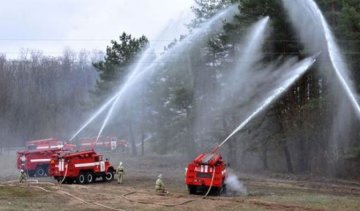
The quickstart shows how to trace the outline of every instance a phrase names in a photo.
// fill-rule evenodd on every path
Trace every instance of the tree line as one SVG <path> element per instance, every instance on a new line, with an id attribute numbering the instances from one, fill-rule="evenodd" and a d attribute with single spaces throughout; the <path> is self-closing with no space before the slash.
<path id="1" fill-rule="evenodd" d="M 81 119 L 86 118 L 87 105 L 90 97 L 89 91 L 93 89 L 97 76 L 95 69 L 89 61 L 92 59 L 98 60 L 100 55 L 83 51 L 77 54 L 68 49 L 64 51 L 63 56 L 55 57 L 44 56 L 41 52 L 30 50 L 23 50 L 18 59 L 7 59 L 5 54 L 0 56 L 0 94 L 1 102 L 0 106 L 1 142 L 2 147 L 13 146 L 23 146 L 27 140 L 41 139 L 51 137 L 56 137 L 62 139 L 66 139 L 80 123 Z"/>

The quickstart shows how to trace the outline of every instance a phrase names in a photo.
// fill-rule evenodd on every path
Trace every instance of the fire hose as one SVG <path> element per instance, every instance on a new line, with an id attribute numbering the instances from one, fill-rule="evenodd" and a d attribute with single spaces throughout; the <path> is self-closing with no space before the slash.
<path id="1" fill-rule="evenodd" d="M 65 180 L 67 175 L 68 168 L 68 165 L 66 165 L 66 168 L 64 176 L 61 181 L 59 181 L 60 186 Z M 64 166 L 65 166 L 65 165 L 64 164 Z"/>
<path id="2" fill-rule="evenodd" d="M 207 192 L 206 193 L 203 197 L 204 200 L 210 192 L 212 187 L 215 175 L 215 169 L 214 167 L 213 172 L 211 182 Z"/>
<path id="3" fill-rule="evenodd" d="M 158 203 L 143 201 L 138 201 L 130 199 L 127 197 L 126 196 L 136 193 L 137 193 L 137 191 L 133 191 L 122 195 L 121 197 L 131 202 L 142 204 L 147 204 L 158 205 L 168 207 L 173 207 L 182 205 L 198 200 L 196 199 L 191 199 L 175 204 L 170 204 Z"/>
<path id="4" fill-rule="evenodd" d="M 54 191 L 49 190 L 44 188 L 40 186 L 32 185 L 28 185 L 30 186 L 22 186 L 25 187 L 29 187 L 39 189 L 47 193 L 49 193 L 53 192 L 60 195 L 60 193 L 64 194 L 77 200 L 78 201 L 79 201 L 86 204 L 91 204 L 105 208 L 109 210 L 125 211 L 122 209 L 120 209 L 107 206 L 97 202 L 90 202 L 83 199 L 79 197 L 73 195 L 67 192 L 62 190 Z M 15 180 L 11 181 L 1 182 L 0 186 L 10 186 L 5 184 L 13 183 L 18 181 L 17 180 Z M 42 182 L 42 184 L 52 184 L 54 183 Z"/>

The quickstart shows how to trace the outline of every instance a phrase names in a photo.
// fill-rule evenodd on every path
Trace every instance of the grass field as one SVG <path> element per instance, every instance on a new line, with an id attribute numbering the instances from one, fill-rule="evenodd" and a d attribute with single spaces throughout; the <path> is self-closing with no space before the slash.
<path id="1" fill-rule="evenodd" d="M 262 175 L 240 175 L 248 191 L 248 196 L 223 196 L 217 197 L 213 196 L 203 199 L 201 195 L 189 195 L 184 184 L 184 176 L 183 163 L 177 159 L 164 159 L 164 157 L 149 156 L 142 159 L 137 159 L 122 155 L 108 155 L 115 165 L 120 159 L 124 162 L 126 170 L 124 184 L 118 185 L 115 181 L 108 183 L 99 182 L 87 185 L 59 185 L 51 178 L 35 178 L 41 182 L 35 183 L 19 184 L 15 181 L 8 181 L 17 179 L 17 171 L 14 164 L 15 160 L 14 155 L 6 155 L 0 164 L 0 168 L 4 170 L 0 178 L 0 210 L 54 210 L 58 211 L 73 210 L 202 210 L 360 210 L 360 183 L 356 181 L 331 181 L 327 179 L 323 181 L 308 179 L 280 179 Z M 154 183 L 158 173 L 163 173 L 165 184 L 170 192 L 168 196 L 157 196 L 154 191 Z"/>

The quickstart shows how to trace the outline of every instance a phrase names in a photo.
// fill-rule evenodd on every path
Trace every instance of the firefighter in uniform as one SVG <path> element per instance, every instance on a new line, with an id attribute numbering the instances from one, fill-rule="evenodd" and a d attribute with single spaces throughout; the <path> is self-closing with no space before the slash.
<path id="1" fill-rule="evenodd" d="M 26 182 L 27 178 L 27 176 L 24 170 L 22 168 L 20 171 L 19 179 L 19 183 L 21 183 Z"/>
<path id="2" fill-rule="evenodd" d="M 124 174 L 125 174 L 124 168 L 122 164 L 122 162 L 120 162 L 118 168 L 116 169 L 117 179 L 118 184 L 122 184 Z"/>
<path id="3" fill-rule="evenodd" d="M 160 195 L 168 193 L 165 188 L 165 186 L 162 180 L 162 174 L 159 174 L 155 184 L 155 189 L 156 193 L 160 194 Z"/>

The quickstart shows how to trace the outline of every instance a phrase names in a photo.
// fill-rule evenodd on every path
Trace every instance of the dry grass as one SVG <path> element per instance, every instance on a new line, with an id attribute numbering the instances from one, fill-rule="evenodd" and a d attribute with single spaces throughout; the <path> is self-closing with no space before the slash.
<path id="1" fill-rule="evenodd" d="M 126 172 L 123 185 L 118 185 L 114 182 L 110 183 L 97 183 L 83 186 L 77 185 L 58 185 L 41 184 L 48 192 L 34 188 L 29 185 L 9 184 L 0 186 L 0 210 L 55 210 L 59 211 L 74 210 L 104 210 L 106 209 L 93 203 L 100 203 L 115 208 L 130 210 L 360 210 L 360 193 L 351 191 L 360 187 L 343 184 L 335 185 L 331 183 L 316 183 L 309 181 L 292 181 L 250 177 L 245 182 L 250 195 L 246 197 L 211 197 L 205 200 L 200 196 L 188 195 L 184 181 L 184 168 L 187 162 L 180 157 L 172 156 L 165 157 L 155 156 L 147 156 L 141 159 L 133 158 L 125 154 L 119 154 L 109 153 L 104 156 L 109 157 L 115 166 L 120 160 L 124 163 Z M 4 169 L 0 176 L 1 180 L 12 180 L 17 178 L 17 171 L 15 165 L 16 154 L 12 153 L 7 154 L 0 155 L 0 169 Z M 154 194 L 154 184 L 158 173 L 164 174 L 164 181 L 171 194 L 164 197 Z M 85 203 L 80 201 L 61 192 L 61 190 L 87 201 Z M 41 181 L 48 181 L 55 182 L 52 178 L 42 178 Z M 125 197 L 126 193 L 133 193 Z M 181 204 L 187 201 L 191 202 Z"/>

